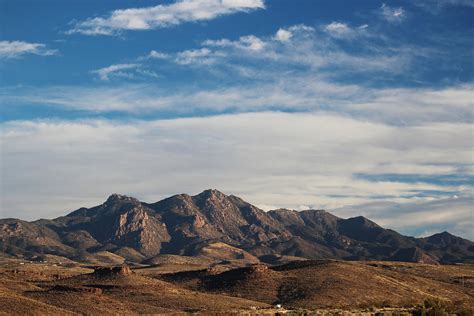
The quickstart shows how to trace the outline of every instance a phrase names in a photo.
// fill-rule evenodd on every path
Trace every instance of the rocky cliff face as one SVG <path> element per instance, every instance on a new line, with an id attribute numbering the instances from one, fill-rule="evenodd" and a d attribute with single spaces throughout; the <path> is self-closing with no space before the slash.
<path id="1" fill-rule="evenodd" d="M 291 237 L 283 225 L 261 210 L 235 196 L 228 196 L 216 190 L 207 190 L 195 196 L 191 196 L 184 194 L 175 196 L 147 206 L 161 216 L 163 222 L 167 227 L 171 237 L 167 250 L 174 253 L 174 249 L 181 248 L 180 254 L 188 254 L 193 252 L 194 247 L 204 241 L 222 241 L 228 244 L 246 249 L 274 241 L 282 241 Z"/>
<path id="2" fill-rule="evenodd" d="M 160 254 L 161 244 L 170 240 L 170 237 L 164 224 L 160 222 L 158 218 L 148 214 L 146 209 L 142 206 L 137 206 L 119 215 L 116 219 L 111 237 L 108 241 L 110 243 L 133 248 L 137 250 L 145 256 L 152 256 Z"/>
<path id="3" fill-rule="evenodd" d="M 111 195 L 103 204 L 90 208 L 82 208 L 58 219 L 29 222 L 13 219 L 0 220 L 0 249 L 7 255 L 29 257 L 47 254 L 64 256 L 70 258 L 91 257 L 87 254 L 104 253 L 126 254 L 128 261 L 145 260 L 159 254 L 171 254 L 192 255 L 210 252 L 217 258 L 219 249 L 238 254 L 235 249 L 242 249 L 247 257 L 275 255 L 297 256 L 316 259 L 327 258 L 353 260 L 392 260 L 430 262 L 474 262 L 474 244 L 470 241 L 445 233 L 437 234 L 427 238 L 418 239 L 401 235 L 394 231 L 385 229 L 363 217 L 343 219 L 321 210 L 296 211 L 283 209 L 265 212 L 235 196 L 224 194 L 216 190 L 207 190 L 195 196 L 180 194 L 152 204 L 143 203 L 133 198 L 116 194 Z"/>

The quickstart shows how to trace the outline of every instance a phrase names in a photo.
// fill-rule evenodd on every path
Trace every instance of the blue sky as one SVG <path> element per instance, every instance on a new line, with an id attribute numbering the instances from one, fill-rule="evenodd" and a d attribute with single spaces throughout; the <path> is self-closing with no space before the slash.
<path id="1" fill-rule="evenodd" d="M 240 196 L 263 208 L 324 208 L 344 216 L 366 215 L 388 227 L 419 236 L 443 229 L 473 239 L 472 193 L 473 183 L 473 3 L 466 0 L 368 1 L 261 0 L 103 1 L 52 1 L 0 0 L 0 101 L 2 217 L 38 218 L 58 216 L 71 209 L 98 204 L 111 192 L 125 193 L 150 202 L 180 192 L 196 193 L 209 187 Z"/>

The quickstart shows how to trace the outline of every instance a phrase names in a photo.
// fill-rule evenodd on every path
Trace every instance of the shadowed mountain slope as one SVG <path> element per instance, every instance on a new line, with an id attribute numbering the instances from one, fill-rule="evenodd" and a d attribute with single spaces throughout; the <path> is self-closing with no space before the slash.
<path id="1" fill-rule="evenodd" d="M 102 258 L 107 258 L 106 262 L 117 262 L 124 261 L 137 263 L 162 254 L 207 256 L 216 260 L 242 260 L 248 263 L 255 263 L 256 257 L 281 256 L 292 256 L 313 259 L 376 260 L 389 260 L 434 263 L 474 262 L 474 243 L 446 232 L 425 238 L 416 238 L 404 236 L 392 230 L 386 229 L 361 216 L 347 219 L 342 219 L 322 210 L 297 211 L 282 209 L 266 212 L 232 195 L 226 195 L 216 190 L 207 190 L 197 195 L 179 194 L 152 204 L 141 202 L 134 198 L 116 194 L 111 195 L 103 204 L 90 208 L 81 208 L 65 216 L 50 220 L 41 220 L 30 222 L 14 219 L 0 219 L 0 248 L 5 255 L 32 259 L 39 258 L 46 254 L 61 256 L 83 262 L 97 263 Z"/>

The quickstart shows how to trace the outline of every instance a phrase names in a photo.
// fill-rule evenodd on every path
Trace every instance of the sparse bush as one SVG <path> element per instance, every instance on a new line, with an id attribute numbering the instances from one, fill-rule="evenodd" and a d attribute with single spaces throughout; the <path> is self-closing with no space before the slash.
<path id="1" fill-rule="evenodd" d="M 426 316 L 426 310 L 423 306 L 419 306 L 414 310 L 413 310 L 412 314 L 415 316 Z"/>
<path id="2" fill-rule="evenodd" d="M 458 312 L 457 315 L 460 316 L 474 316 L 474 309 L 470 308 L 468 309 L 464 309 Z"/>
<path id="3" fill-rule="evenodd" d="M 388 300 L 384 300 L 380 305 L 380 307 L 391 307 L 391 302 Z"/>
<path id="4" fill-rule="evenodd" d="M 420 316 L 443 316 L 450 315 L 446 312 L 444 304 L 441 300 L 434 298 L 429 298 L 425 299 L 423 305 L 418 307 L 417 309 L 413 311 L 413 315 Z"/>
<path id="5" fill-rule="evenodd" d="M 444 308 L 436 307 L 429 310 L 428 309 L 427 316 L 444 316 L 449 315 L 445 310 Z"/>
<path id="6" fill-rule="evenodd" d="M 372 304 L 368 306 L 366 305 L 365 307 L 376 309 L 381 308 L 391 307 L 393 303 L 388 300 L 383 300 L 385 301 L 377 301 Z M 361 305 L 360 307 L 362 307 Z"/>
<path id="7" fill-rule="evenodd" d="M 441 308 L 442 306 L 442 302 L 439 300 L 431 297 L 424 300 L 424 306 L 426 309 L 435 308 Z"/>

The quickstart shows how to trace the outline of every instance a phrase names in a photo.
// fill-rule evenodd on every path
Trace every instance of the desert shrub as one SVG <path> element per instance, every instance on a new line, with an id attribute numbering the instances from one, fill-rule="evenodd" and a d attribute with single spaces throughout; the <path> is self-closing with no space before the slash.
<path id="1" fill-rule="evenodd" d="M 449 315 L 445 310 L 444 308 L 443 308 L 436 307 L 429 310 L 428 309 L 427 316 L 442 316 Z"/>
<path id="2" fill-rule="evenodd" d="M 443 304 L 442 303 L 439 299 L 431 298 L 431 297 L 424 300 L 424 306 L 426 309 L 435 308 L 441 308 Z"/>
<path id="3" fill-rule="evenodd" d="M 444 303 L 440 300 L 435 298 L 430 297 L 430 298 L 425 299 L 423 305 L 418 307 L 413 313 L 414 315 L 421 316 L 443 316 L 448 315 L 448 314 L 445 309 Z"/>
<path id="4" fill-rule="evenodd" d="M 384 300 L 381 305 L 381 307 L 389 307 L 391 306 L 391 302 L 388 300 Z"/>
<path id="5" fill-rule="evenodd" d="M 457 312 L 457 315 L 460 316 L 474 316 L 474 309 L 468 308 L 469 309 L 464 309 Z"/>
<path id="6" fill-rule="evenodd" d="M 426 310 L 423 306 L 419 306 L 413 310 L 412 313 L 413 316 L 426 316 Z"/>
<path id="7" fill-rule="evenodd" d="M 372 305 L 371 305 L 368 307 L 379 308 L 391 307 L 392 305 L 392 303 L 388 300 L 383 300 L 385 301 L 380 301 L 376 302 Z"/>
<path id="8" fill-rule="evenodd" d="M 413 315 L 418 316 L 444 316 L 449 315 L 446 310 L 443 301 L 440 300 L 435 298 L 430 297 L 430 298 L 425 299 L 422 305 L 417 307 L 413 312 Z"/>
<path id="9" fill-rule="evenodd" d="M 427 312 L 427 316 L 445 316 L 449 315 L 444 308 L 439 308 L 435 307 L 437 308 L 433 308 Z"/>

